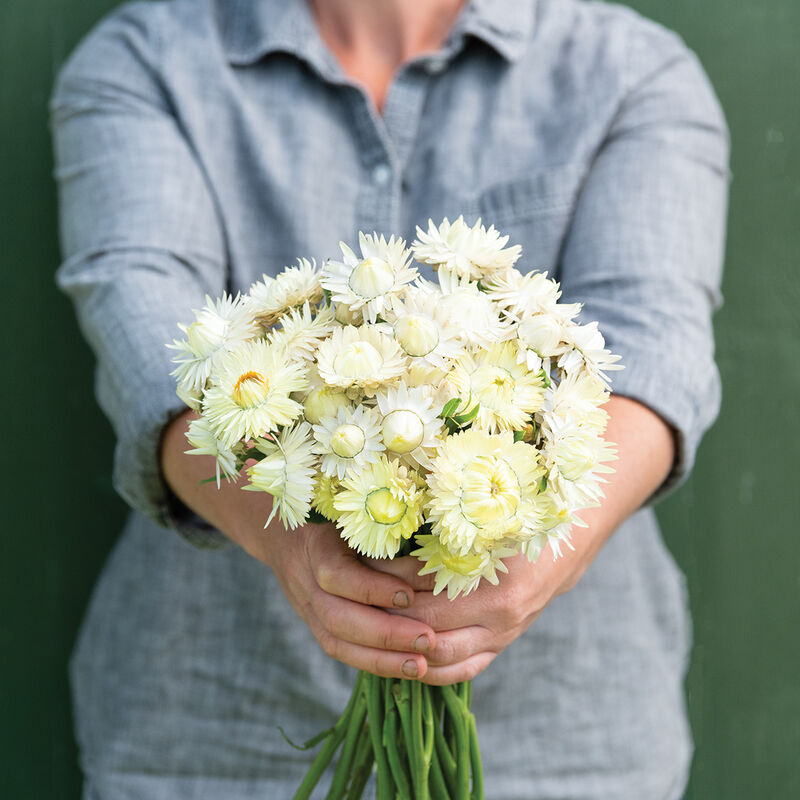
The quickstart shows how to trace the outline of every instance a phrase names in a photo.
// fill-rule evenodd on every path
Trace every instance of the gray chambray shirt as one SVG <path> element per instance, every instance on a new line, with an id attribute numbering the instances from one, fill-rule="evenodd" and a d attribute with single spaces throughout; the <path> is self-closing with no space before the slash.
<path id="1" fill-rule="evenodd" d="M 545 268 L 562 283 L 564 302 L 584 302 L 583 321 L 596 320 L 627 368 L 614 376 L 614 389 L 655 409 L 677 431 L 678 458 L 662 495 L 684 476 L 720 402 L 710 320 L 718 301 L 728 180 L 728 140 L 723 114 L 699 62 L 676 35 L 620 6 L 577 0 L 473 0 L 466 4 L 442 50 L 410 61 L 395 75 L 382 116 L 341 69 L 322 41 L 303 0 L 176 0 L 124 4 L 83 40 L 59 75 L 52 103 L 64 257 L 57 281 L 75 302 L 83 331 L 97 353 L 97 398 L 117 431 L 114 483 L 134 511 L 97 587 L 70 667 L 87 798 L 107 800 L 235 800 L 290 797 L 313 755 L 289 748 L 277 726 L 299 741 L 330 725 L 347 701 L 355 672 L 325 656 L 287 602 L 270 570 L 170 501 L 158 471 L 158 434 L 179 409 L 166 344 L 209 294 L 241 289 L 303 256 L 335 256 L 341 239 L 353 243 L 359 230 L 414 236 L 414 225 L 459 215 L 493 224 L 523 246 L 522 268 Z M 475 680 L 474 698 L 490 800 L 673 799 L 682 794 L 692 749 L 682 688 L 690 637 L 684 580 L 662 543 L 653 513 L 645 507 L 620 527 L 574 590 L 554 600 L 532 627 Z"/>

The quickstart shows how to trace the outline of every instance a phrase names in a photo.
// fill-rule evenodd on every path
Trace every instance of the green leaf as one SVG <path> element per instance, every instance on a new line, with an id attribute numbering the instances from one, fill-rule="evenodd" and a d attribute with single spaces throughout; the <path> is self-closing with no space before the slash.
<path id="1" fill-rule="evenodd" d="M 450 400 L 444 405 L 440 414 L 440 418 L 446 419 L 452 417 L 454 413 L 462 401 L 459 397 L 455 397 Z"/>
<path id="2" fill-rule="evenodd" d="M 474 407 L 467 412 L 463 414 L 459 415 L 455 415 L 453 418 L 458 424 L 462 426 L 467 424 L 474 420 L 480 408 L 480 403 L 477 403 Z"/>
<path id="3" fill-rule="evenodd" d="M 214 476 L 213 477 L 207 478 L 199 481 L 199 485 L 201 485 L 211 483 L 216 483 L 218 477 Z"/>
<path id="4" fill-rule="evenodd" d="M 290 746 L 297 750 L 304 751 L 312 748 L 329 736 L 334 732 L 334 728 L 330 728 L 323 731 L 311 738 L 301 745 L 294 743 L 287 735 L 282 727 L 278 726 L 278 729 L 282 736 Z"/>
<path id="5" fill-rule="evenodd" d="M 551 380 L 549 374 L 543 369 L 541 369 L 540 372 L 542 376 L 544 383 L 544 388 L 549 388 L 551 384 Z"/>
<path id="6" fill-rule="evenodd" d="M 518 430 L 513 432 L 513 439 L 514 443 L 522 441 L 525 435 L 525 431 Z"/>
<path id="7" fill-rule="evenodd" d="M 544 475 L 541 480 L 539 486 L 539 492 L 541 493 L 545 491 L 547 487 L 548 483 L 546 474 Z"/>

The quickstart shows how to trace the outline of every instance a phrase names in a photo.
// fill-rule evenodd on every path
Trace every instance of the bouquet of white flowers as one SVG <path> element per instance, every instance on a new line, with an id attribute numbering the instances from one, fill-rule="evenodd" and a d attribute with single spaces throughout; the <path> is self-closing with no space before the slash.
<path id="1" fill-rule="evenodd" d="M 247 294 L 210 300 L 173 345 L 179 396 L 200 414 L 186 432 L 193 452 L 216 457 L 217 478 L 237 479 L 247 464 L 248 490 L 268 492 L 273 498 L 273 513 L 291 530 L 311 519 L 334 522 L 349 545 L 363 555 L 382 559 L 410 553 L 420 561 L 420 574 L 435 574 L 435 594 L 446 589 L 451 600 L 508 570 L 502 560 L 521 551 L 534 562 L 547 544 L 557 558 L 581 509 L 598 504 L 614 450 L 603 438 L 607 420 L 608 370 L 620 368 L 595 324 L 577 324 L 578 304 L 559 304 L 559 285 L 540 272 L 523 273 L 514 267 L 522 251 L 492 227 L 469 226 L 461 218 L 420 229 L 410 251 L 401 238 L 359 234 L 360 256 L 342 242 L 342 260 L 327 260 L 321 269 L 307 259 L 253 285 Z M 328 798 L 359 798 L 376 764 L 378 798 L 482 798 L 480 761 L 474 718 L 469 710 L 470 684 L 434 688 L 418 681 L 382 678 L 361 672 L 343 718 L 313 743 L 326 742 L 295 797 L 308 797 L 337 750 L 342 749 Z M 437 270 L 438 284 L 421 278 L 411 259 Z"/>

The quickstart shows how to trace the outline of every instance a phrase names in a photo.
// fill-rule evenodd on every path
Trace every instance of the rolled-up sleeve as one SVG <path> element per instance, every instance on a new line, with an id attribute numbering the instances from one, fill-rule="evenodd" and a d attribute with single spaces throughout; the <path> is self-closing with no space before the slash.
<path id="1" fill-rule="evenodd" d="M 191 309 L 203 306 L 205 294 L 219 295 L 225 287 L 225 249 L 220 223 L 206 180 L 156 81 L 154 62 L 159 56 L 135 15 L 122 12 L 105 21 L 85 39 L 59 74 L 51 102 L 63 256 L 56 283 L 73 299 L 81 327 L 97 357 L 96 386 L 98 401 L 112 423 L 116 436 L 113 475 L 115 488 L 130 506 L 162 525 L 175 527 L 198 546 L 218 546 L 225 538 L 173 499 L 161 475 L 158 450 L 163 427 L 184 408 L 176 396 L 170 353 L 164 346 L 178 334 L 176 323 L 191 318 Z"/>
<path id="2" fill-rule="evenodd" d="M 581 321 L 597 320 L 611 350 L 621 355 L 625 370 L 613 374 L 612 392 L 640 401 L 661 416 L 676 433 L 676 457 L 671 473 L 652 499 L 660 498 L 679 483 L 692 467 L 699 440 L 718 414 L 721 384 L 715 363 L 711 314 L 719 306 L 728 188 L 728 132 L 720 105 L 698 60 L 675 35 L 653 26 L 631 43 L 627 94 L 585 181 L 561 259 L 563 301 L 584 303 Z"/>

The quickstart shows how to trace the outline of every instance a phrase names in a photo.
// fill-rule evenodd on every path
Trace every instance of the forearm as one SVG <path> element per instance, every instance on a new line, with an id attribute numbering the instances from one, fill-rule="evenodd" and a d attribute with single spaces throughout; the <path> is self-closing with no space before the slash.
<path id="1" fill-rule="evenodd" d="M 204 481 L 216 474 L 215 457 L 207 455 L 189 455 L 185 452 L 189 447 L 185 435 L 189 421 L 198 415 L 188 409 L 165 428 L 161 443 L 160 460 L 163 476 L 173 493 L 189 508 L 246 550 L 251 555 L 269 564 L 268 549 L 270 534 L 280 535 L 283 526 L 272 524 L 268 532 L 261 528 L 271 512 L 271 497 L 264 493 L 241 491 L 245 478 L 235 482 L 222 480 L 219 488 Z"/>

